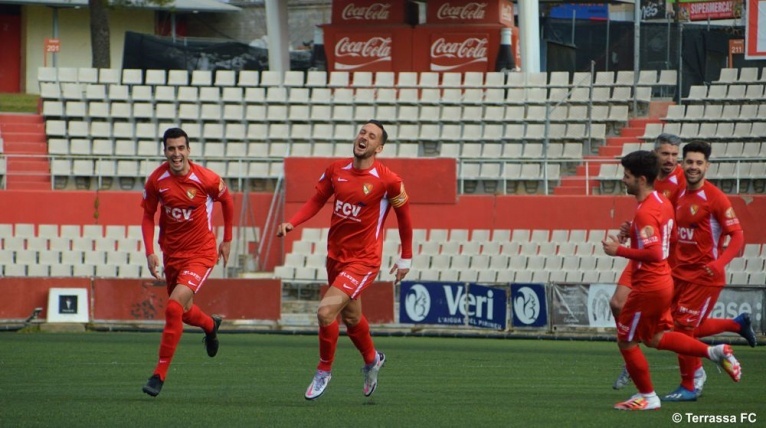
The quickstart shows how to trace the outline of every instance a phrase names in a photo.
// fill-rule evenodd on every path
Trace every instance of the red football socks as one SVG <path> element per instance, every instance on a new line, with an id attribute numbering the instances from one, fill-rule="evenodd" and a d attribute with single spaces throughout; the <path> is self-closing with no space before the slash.
<path id="1" fill-rule="evenodd" d="M 375 362 L 376 356 L 375 348 L 373 342 L 370 332 L 370 328 L 366 317 L 362 316 L 359 323 L 353 326 L 347 326 L 347 332 L 349 337 L 360 352 L 366 364 L 371 364 Z"/>
<path id="2" fill-rule="evenodd" d="M 669 350 L 682 355 L 704 358 L 708 358 L 708 345 L 692 337 L 676 331 L 670 331 L 664 333 L 657 347 L 660 350 Z"/>
<path id="3" fill-rule="evenodd" d="M 205 333 L 211 333 L 214 327 L 214 322 L 211 316 L 206 314 L 196 305 L 192 305 L 191 309 L 183 314 L 183 322 L 190 325 L 202 328 Z"/>
<path id="4" fill-rule="evenodd" d="M 701 361 L 699 357 L 678 354 L 678 360 L 681 377 L 681 386 L 690 391 L 694 391 L 694 375 L 698 366 L 701 365 Z M 689 330 L 678 330 L 677 332 L 685 335 L 689 337 L 693 337 L 693 331 Z"/>
<path id="5" fill-rule="evenodd" d="M 732 319 L 726 319 L 708 318 L 694 331 L 695 337 L 706 337 L 725 332 L 729 332 L 738 333 L 740 330 L 740 325 Z"/>
<path id="6" fill-rule="evenodd" d="M 174 300 L 169 300 L 166 309 L 165 314 L 166 320 L 162 335 L 159 351 L 159 360 L 154 372 L 164 381 L 177 346 L 183 332 L 183 308 L 181 304 Z"/>
<path id="7" fill-rule="evenodd" d="M 339 324 L 337 320 L 334 320 L 330 325 L 319 327 L 319 348 L 320 360 L 317 369 L 324 371 L 331 371 L 339 335 Z"/>
<path id="8" fill-rule="evenodd" d="M 628 349 L 620 349 L 620 351 L 626 364 L 626 367 L 639 392 L 643 394 L 648 394 L 654 392 L 654 390 L 649 371 L 648 363 L 644 355 L 639 346 L 634 346 Z"/>

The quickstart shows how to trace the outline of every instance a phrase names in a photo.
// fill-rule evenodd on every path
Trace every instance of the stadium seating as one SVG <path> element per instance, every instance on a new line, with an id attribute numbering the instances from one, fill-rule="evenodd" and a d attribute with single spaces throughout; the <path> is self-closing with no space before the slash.
<path id="1" fill-rule="evenodd" d="M 52 154 L 58 155 L 54 176 L 58 188 L 69 188 L 78 182 L 72 179 L 75 156 L 114 160 L 120 188 L 134 189 L 142 184 L 141 168 L 131 177 L 118 161 L 159 160 L 159 150 L 149 150 L 148 143 L 159 145 L 157 135 L 172 125 L 183 125 L 205 159 L 198 160 L 218 165 L 229 160 L 229 151 L 252 166 L 253 171 L 267 170 L 248 182 L 236 169 L 218 171 L 232 182 L 232 187 L 261 186 L 280 174 L 279 166 L 285 153 L 308 155 L 345 152 L 335 147 L 307 154 L 305 148 L 323 141 L 336 146 L 352 139 L 358 125 L 373 116 L 387 122 L 391 138 L 407 144 L 385 156 L 432 157 L 456 156 L 462 162 L 461 152 L 471 153 L 461 170 L 474 175 L 460 176 L 463 191 L 540 191 L 543 165 L 547 165 L 551 185 L 583 159 L 583 146 L 596 147 L 626 124 L 631 113 L 632 75 L 597 73 L 593 97 L 587 94 L 592 77 L 587 73 L 508 73 L 413 73 L 288 72 L 284 76 L 267 71 L 209 72 L 74 69 L 63 72 L 43 68 L 39 70 L 43 111 Z M 650 99 L 645 90 L 675 84 L 654 72 L 641 73 L 636 95 L 643 104 Z M 118 149 L 120 141 L 138 140 L 138 151 Z M 546 102 L 558 104 L 550 111 L 551 127 L 543 123 Z M 542 153 L 533 145 L 550 141 L 556 144 Z M 516 171 L 521 162 L 537 165 L 525 168 L 533 177 Z M 109 174 L 111 162 L 102 162 L 98 171 Z M 252 144 L 266 144 L 264 149 L 241 151 Z M 480 172 L 471 173 L 474 164 Z M 528 184 L 517 187 L 517 180 Z"/>
<path id="2" fill-rule="evenodd" d="M 2 244 L 0 248 L 0 276 L 74 276 L 132 278 L 148 278 L 150 274 L 147 269 L 140 226 L 92 225 L 0 224 L 0 233 Z M 237 270 L 246 263 L 252 249 L 260 239 L 260 230 L 256 228 L 235 228 L 233 232 L 232 251 L 229 261 L 229 269 Z M 211 273 L 211 277 L 220 278 L 228 276 L 218 264 Z M 221 226 L 216 231 L 216 236 L 223 236 L 223 230 Z M 162 254 L 159 248 L 155 249 L 162 261 Z"/>
<path id="3" fill-rule="evenodd" d="M 613 283 L 625 268 L 627 259 L 607 256 L 600 251 L 600 242 L 608 233 L 614 235 L 617 231 L 593 230 L 514 230 L 414 229 L 413 265 L 410 280 L 485 282 L 577 282 L 590 280 L 584 276 L 589 274 L 591 282 Z M 291 252 L 287 253 L 283 264 L 275 269 L 275 275 L 287 283 L 310 283 L 325 280 L 324 262 L 326 257 L 325 236 L 329 229 L 303 228 L 300 239 L 295 241 Z M 727 268 L 729 284 L 763 285 L 764 261 L 761 244 L 747 244 L 744 257 L 735 259 Z M 401 251 L 397 229 L 387 229 L 383 244 L 383 267 L 378 275 L 377 280 L 390 280 L 388 269 Z"/>
<path id="4" fill-rule="evenodd" d="M 38 69 L 48 139 L 54 188 L 139 189 L 150 166 L 161 160 L 157 134 L 169 126 L 180 125 L 188 131 L 202 162 L 221 169 L 233 189 L 272 189 L 285 156 L 346 156 L 345 143 L 352 138 L 359 124 L 374 116 L 386 122 L 391 140 L 399 142 L 380 157 L 455 157 L 458 161 L 459 190 L 464 193 L 543 193 L 569 174 L 611 136 L 618 135 L 629 119 L 643 111 L 654 95 L 672 93 L 677 77 L 674 70 L 642 70 L 636 78 L 633 71 L 565 73 L 428 73 L 291 71 L 285 74 L 251 71 L 186 72 L 182 70 Z M 728 192 L 763 193 L 766 183 L 762 166 L 766 151 L 761 139 L 766 129 L 764 95 L 764 72 L 757 69 L 724 69 L 719 80 L 708 86 L 693 86 L 683 105 L 670 106 L 663 123 L 649 123 L 641 136 L 647 143 L 662 132 L 676 133 L 687 139 L 704 139 L 714 144 L 714 166 L 710 178 Z M 597 173 L 598 192 L 619 193 L 619 175 L 605 166 L 604 174 Z M 96 180 L 83 179 L 88 170 L 96 174 Z M 633 97 L 637 98 L 639 111 L 634 111 Z"/>

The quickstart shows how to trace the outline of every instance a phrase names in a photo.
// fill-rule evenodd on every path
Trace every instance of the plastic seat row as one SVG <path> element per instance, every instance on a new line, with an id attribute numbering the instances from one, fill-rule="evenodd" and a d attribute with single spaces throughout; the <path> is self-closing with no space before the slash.
<path id="1" fill-rule="evenodd" d="M 547 114 L 549 123 L 557 124 L 612 123 L 616 126 L 625 126 L 629 116 L 628 106 L 595 106 L 588 115 L 588 106 L 560 106 L 547 112 L 544 106 L 476 106 L 404 105 L 399 106 L 347 105 L 252 105 L 248 106 L 204 104 L 199 106 L 192 104 L 164 104 L 150 105 L 119 103 L 92 103 L 89 109 L 80 108 L 85 105 L 76 101 L 77 109 L 67 109 L 66 113 L 59 110 L 60 102 L 45 101 L 43 108 L 44 114 L 55 135 L 63 135 L 65 124 L 74 123 L 77 129 L 71 131 L 86 134 L 86 125 L 78 122 L 107 122 L 113 124 L 126 122 L 139 124 L 143 122 L 161 123 L 200 122 L 207 124 L 240 123 L 241 125 L 266 122 L 309 123 L 339 122 L 362 123 L 371 118 L 378 118 L 386 123 L 514 123 L 518 124 L 535 123 L 545 123 Z M 94 125 L 102 128 L 107 125 Z"/>
<path id="2" fill-rule="evenodd" d="M 567 72 L 536 73 L 516 72 L 468 72 L 464 73 L 448 72 L 357 72 L 335 71 L 329 73 L 322 71 L 289 71 L 283 74 L 278 72 L 246 70 L 239 71 L 227 70 L 208 71 L 204 70 L 162 70 L 71 68 L 40 67 L 37 76 L 39 82 L 122 84 L 126 85 L 221 86 L 282 86 L 379 87 L 472 87 L 587 86 L 592 83 L 597 86 L 607 85 L 632 86 L 635 79 L 633 70 L 597 72 L 594 79 L 590 72 L 576 72 L 571 75 Z M 640 70 L 637 82 L 638 86 L 676 85 L 676 70 Z"/>
<path id="3" fill-rule="evenodd" d="M 722 84 L 709 86 L 701 85 L 694 85 L 690 87 L 689 95 L 683 100 L 689 103 L 713 103 L 718 102 L 757 103 L 763 101 L 764 97 L 764 84 L 751 84 L 747 85 L 743 84 Z"/>
<path id="4" fill-rule="evenodd" d="M 664 124 L 660 123 L 651 123 L 647 124 L 644 130 L 644 134 L 639 138 L 646 140 L 654 140 L 660 133 L 668 133 L 680 136 L 683 139 L 723 140 L 732 141 L 742 140 L 743 141 L 761 140 L 766 133 L 766 121 L 756 121 L 754 122 L 670 122 Z"/>
<path id="5" fill-rule="evenodd" d="M 758 104 L 708 104 L 672 105 L 668 107 L 667 115 L 663 119 L 668 122 L 674 122 L 678 121 L 685 122 L 749 122 L 766 119 L 766 104 L 762 103 Z"/>
<path id="6" fill-rule="evenodd" d="M 313 88 L 261 87 L 230 87 L 158 86 L 94 85 L 41 83 L 41 96 L 44 101 L 95 103 L 102 107 L 104 103 L 181 104 L 240 104 L 244 105 L 259 104 L 359 104 L 363 105 L 378 104 L 444 104 L 453 105 L 558 104 L 615 104 L 625 105 L 633 99 L 633 88 L 612 86 L 565 88 L 530 87 L 510 88 L 385 88 L 317 87 Z M 640 102 L 648 102 L 651 98 L 651 87 L 637 87 L 635 95 Z M 48 114 L 65 113 L 69 110 L 51 103 L 47 107 Z M 71 109 L 77 114 L 89 106 L 72 104 Z"/>
<path id="7" fill-rule="evenodd" d="M 733 142 L 711 142 L 712 154 L 711 159 L 715 162 L 729 158 L 742 158 L 753 161 L 766 158 L 766 147 L 763 143 L 757 142 Z M 637 150 L 653 150 L 654 146 L 654 142 L 647 142 L 643 143 L 623 143 L 621 157 L 627 154 Z"/>
<path id="8" fill-rule="evenodd" d="M 762 83 L 766 83 L 766 66 L 761 70 L 759 79 L 759 69 L 756 67 L 744 67 L 740 68 L 722 68 L 718 79 L 712 82 L 714 85 L 739 83 L 744 84 L 761 82 Z"/>

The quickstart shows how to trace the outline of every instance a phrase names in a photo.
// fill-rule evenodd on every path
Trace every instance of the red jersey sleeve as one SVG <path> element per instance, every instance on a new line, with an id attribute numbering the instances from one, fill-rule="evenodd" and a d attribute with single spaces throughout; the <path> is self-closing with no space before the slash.
<path id="1" fill-rule="evenodd" d="M 713 199 L 710 204 L 713 209 L 713 214 L 723 230 L 724 234 L 730 234 L 735 231 L 743 230 L 729 199 L 723 192 L 720 193 L 713 193 Z"/>
<path id="2" fill-rule="evenodd" d="M 653 216 L 646 212 L 639 211 L 633 221 L 634 234 L 638 242 L 636 247 L 631 248 L 619 247 L 617 254 L 624 257 L 644 262 L 657 262 L 666 258 L 668 251 L 665 247 L 667 246 L 667 239 L 663 238 L 661 227 Z"/>

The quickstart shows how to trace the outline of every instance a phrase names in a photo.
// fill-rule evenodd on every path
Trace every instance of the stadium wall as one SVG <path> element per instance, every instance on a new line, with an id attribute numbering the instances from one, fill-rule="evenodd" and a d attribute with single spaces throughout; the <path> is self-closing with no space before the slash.
<path id="1" fill-rule="evenodd" d="M 22 17 L 22 45 L 24 84 L 22 91 L 36 94 L 40 91 L 37 76 L 38 68 L 43 66 L 46 60 L 48 66 L 52 66 L 51 54 L 45 59 L 43 51 L 45 38 L 52 37 L 53 8 L 42 6 L 24 6 Z M 57 66 L 62 67 L 83 67 L 92 63 L 91 52 L 89 8 L 71 8 L 63 7 L 58 9 L 60 51 L 57 57 Z M 109 12 L 111 67 L 115 69 L 122 68 L 123 46 L 126 31 L 154 34 L 155 12 L 151 10 L 131 8 L 127 9 L 113 8 Z"/>

